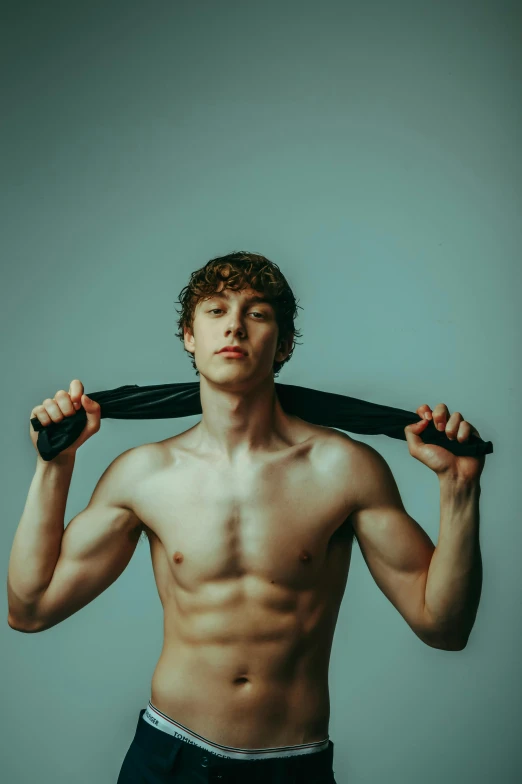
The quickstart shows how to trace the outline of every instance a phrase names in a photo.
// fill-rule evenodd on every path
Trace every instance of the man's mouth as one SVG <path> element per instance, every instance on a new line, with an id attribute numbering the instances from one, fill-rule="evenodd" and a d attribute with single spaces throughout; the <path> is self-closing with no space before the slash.
<path id="1" fill-rule="evenodd" d="M 245 353 L 243 350 L 237 347 L 230 347 L 226 346 L 217 353 L 229 353 L 241 355 L 244 355 Z"/>

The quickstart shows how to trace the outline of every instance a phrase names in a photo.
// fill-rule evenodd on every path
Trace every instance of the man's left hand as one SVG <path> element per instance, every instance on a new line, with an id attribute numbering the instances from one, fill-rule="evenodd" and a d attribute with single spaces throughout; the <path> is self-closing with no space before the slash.
<path id="1" fill-rule="evenodd" d="M 411 455 L 426 465 L 440 477 L 445 475 L 453 479 L 461 479 L 471 481 L 479 478 L 485 463 L 485 455 L 477 457 L 469 456 L 458 456 L 440 446 L 424 443 L 420 437 L 431 418 L 435 427 L 441 431 L 445 430 L 446 435 L 449 440 L 456 440 L 462 443 L 468 440 L 471 433 L 481 437 L 475 427 L 469 422 L 463 419 L 461 413 L 455 412 L 451 415 L 446 405 L 441 403 L 435 406 L 433 410 L 426 404 L 419 406 L 415 412 L 422 418 L 419 422 L 408 425 L 405 429 L 406 438 Z"/>

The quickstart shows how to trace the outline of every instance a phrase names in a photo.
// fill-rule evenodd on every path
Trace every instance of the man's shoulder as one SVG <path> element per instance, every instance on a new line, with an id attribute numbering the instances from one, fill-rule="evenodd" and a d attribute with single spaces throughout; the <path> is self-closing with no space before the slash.
<path id="1" fill-rule="evenodd" d="M 343 431 L 321 426 L 321 432 L 318 431 L 317 442 L 314 448 L 318 462 L 326 472 L 347 476 L 361 477 L 370 473 L 374 473 L 380 463 L 384 460 L 378 451 L 371 446 L 354 438 Z"/>
<path id="2" fill-rule="evenodd" d="M 172 467 L 188 447 L 190 429 L 156 442 L 149 442 L 132 447 L 121 454 L 114 462 L 119 461 L 129 472 L 132 477 L 137 471 L 142 479 L 144 479 L 158 471 Z"/>
<path id="3" fill-rule="evenodd" d="M 382 455 L 371 446 L 339 431 L 331 430 L 330 434 L 324 434 L 314 447 L 314 469 L 321 482 L 321 486 L 328 490 L 332 497 L 339 495 L 344 499 L 350 516 L 356 511 L 386 502 L 394 495 L 396 485 L 389 465 Z"/>
<path id="4" fill-rule="evenodd" d="M 104 474 L 106 485 L 114 502 L 131 509 L 140 525 L 133 525 L 133 535 L 138 538 L 143 531 L 150 540 L 152 531 L 139 518 L 138 506 L 136 502 L 144 483 L 166 464 L 165 450 L 161 447 L 161 443 L 152 442 L 135 446 L 126 450 L 117 456 L 110 464 Z"/>
<path id="5" fill-rule="evenodd" d="M 355 440 L 345 433 L 337 430 L 331 427 L 312 423 L 294 415 L 287 415 L 287 419 L 291 424 L 293 428 L 293 434 L 297 440 L 305 441 L 310 440 L 319 447 L 332 450 L 337 446 L 340 450 L 350 448 L 350 444 L 356 444 Z"/>
<path id="6" fill-rule="evenodd" d="M 332 455 L 332 457 L 339 459 L 348 459 L 352 458 L 363 444 L 344 432 L 334 428 L 318 425 L 313 425 L 315 432 L 318 448 L 326 455 Z"/>
<path id="7" fill-rule="evenodd" d="M 113 481 L 130 488 L 134 486 L 135 482 L 145 479 L 150 473 L 160 469 L 166 464 L 166 456 L 165 449 L 161 447 L 161 442 L 150 442 L 132 447 L 119 454 L 110 464 L 107 471 L 110 471 L 111 477 Z"/>
<path id="8" fill-rule="evenodd" d="M 138 445 L 122 452 L 115 460 L 129 467 L 135 465 L 144 465 L 160 460 L 164 452 L 161 446 L 161 442 L 151 442 Z"/>
<path id="9" fill-rule="evenodd" d="M 319 473 L 332 479 L 338 474 L 342 474 L 347 471 L 356 446 L 356 441 L 346 434 L 325 426 L 313 424 L 308 431 L 310 442 L 312 446 L 311 453 L 312 463 Z"/>

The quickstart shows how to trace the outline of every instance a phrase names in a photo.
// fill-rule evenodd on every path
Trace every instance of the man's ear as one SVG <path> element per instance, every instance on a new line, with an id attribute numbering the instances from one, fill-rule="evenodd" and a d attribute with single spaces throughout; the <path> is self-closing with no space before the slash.
<path id="1" fill-rule="evenodd" d="M 184 343 L 186 350 L 190 351 L 191 353 L 195 353 L 194 338 L 193 333 L 188 327 L 184 327 Z"/>
<path id="2" fill-rule="evenodd" d="M 280 362 L 284 360 L 288 355 L 290 351 L 292 346 L 293 336 L 294 333 L 290 333 L 287 337 L 279 342 L 278 348 L 276 352 L 275 360 Z"/>

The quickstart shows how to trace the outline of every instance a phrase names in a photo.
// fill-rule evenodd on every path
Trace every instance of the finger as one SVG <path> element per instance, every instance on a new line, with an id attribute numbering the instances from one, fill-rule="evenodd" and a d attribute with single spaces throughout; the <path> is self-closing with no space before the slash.
<path id="1" fill-rule="evenodd" d="M 451 440 L 455 440 L 456 437 L 459 430 L 460 424 L 463 420 L 462 415 L 458 412 L 454 412 L 450 417 L 446 425 L 445 429 L 447 437 Z"/>
<path id="2" fill-rule="evenodd" d="M 64 420 L 64 415 L 57 403 L 54 399 L 46 398 L 42 404 L 51 420 L 54 422 L 58 422 Z"/>
<path id="3" fill-rule="evenodd" d="M 412 446 L 424 443 L 420 437 L 420 433 L 422 433 L 426 427 L 428 423 L 428 421 L 424 419 L 421 419 L 416 422 L 406 426 L 404 430 L 407 442 Z"/>
<path id="4" fill-rule="evenodd" d="M 64 415 L 65 416 L 72 416 L 75 412 L 72 402 L 68 393 L 64 390 L 58 390 L 56 393 L 54 398 L 58 406 Z"/>
<path id="5" fill-rule="evenodd" d="M 432 418 L 432 414 L 430 406 L 426 404 L 423 404 L 416 409 L 416 413 L 421 417 L 424 419 L 428 419 L 428 420 Z"/>
<path id="6" fill-rule="evenodd" d="M 84 391 L 84 387 L 81 381 L 75 378 L 70 384 L 69 394 L 75 409 L 79 409 L 81 406 L 81 398 Z"/>
<path id="7" fill-rule="evenodd" d="M 443 431 L 449 418 L 449 410 L 445 404 L 441 403 L 436 406 L 433 410 L 433 421 L 435 426 L 439 431 Z"/>
<path id="8" fill-rule="evenodd" d="M 458 430 L 457 439 L 460 442 L 466 441 L 469 437 L 471 432 L 471 427 L 470 423 L 465 420 L 461 422 Z"/>
<path id="9" fill-rule="evenodd" d="M 30 415 L 30 419 L 37 417 L 40 422 L 43 426 L 49 425 L 52 421 L 45 408 L 42 404 L 33 408 Z"/>

